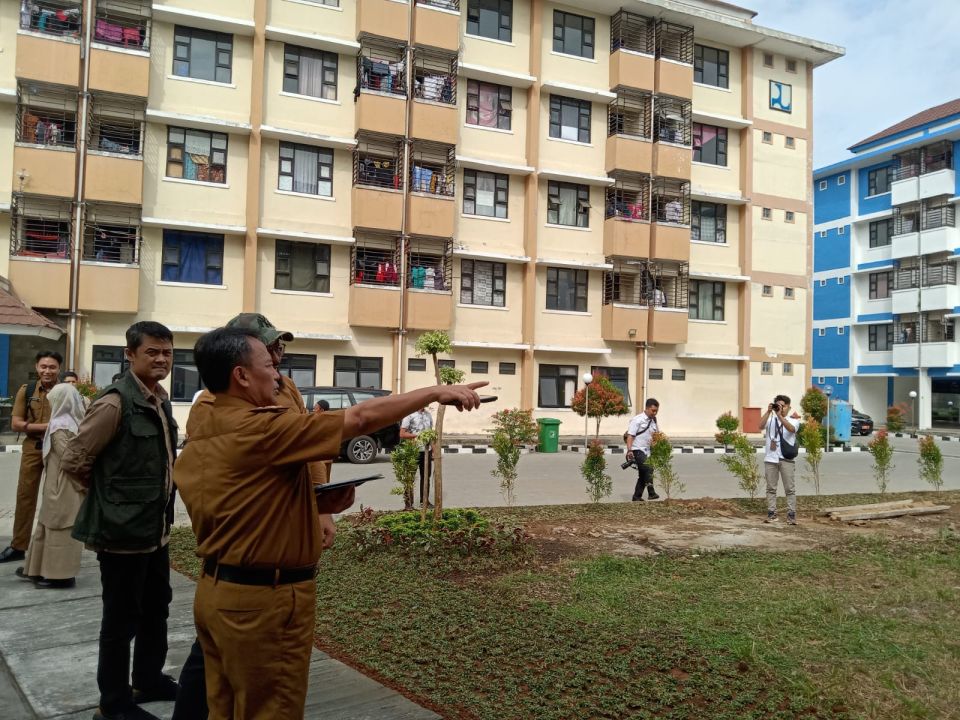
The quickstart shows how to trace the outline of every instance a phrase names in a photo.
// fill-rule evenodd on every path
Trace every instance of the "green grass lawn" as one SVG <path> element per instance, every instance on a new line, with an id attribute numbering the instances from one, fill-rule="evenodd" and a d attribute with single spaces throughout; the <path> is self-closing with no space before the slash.
<path id="1" fill-rule="evenodd" d="M 774 554 L 747 551 L 634 558 L 587 555 L 557 562 L 539 557 L 423 560 L 384 552 L 361 556 L 350 543 L 345 523 L 335 550 L 324 556 L 318 581 L 317 635 L 323 648 L 451 718 L 574 720 L 585 718 L 694 718 L 701 720 L 756 718 L 960 718 L 960 537 L 948 530 L 922 542 L 856 538 L 830 550 Z M 594 513 L 611 521 L 685 512 L 680 505 L 491 509 L 499 519 L 522 522 Z M 172 544 L 174 563 L 186 571 L 196 570 L 191 533 L 178 530 Z M 832 497 L 820 505 L 877 500 L 861 497 Z"/>

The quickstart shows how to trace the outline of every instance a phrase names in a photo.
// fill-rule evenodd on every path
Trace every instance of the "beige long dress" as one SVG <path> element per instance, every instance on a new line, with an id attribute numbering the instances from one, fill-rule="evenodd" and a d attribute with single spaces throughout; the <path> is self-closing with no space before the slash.
<path id="1" fill-rule="evenodd" d="M 51 448 L 45 459 L 41 505 L 38 521 L 25 558 L 25 573 L 29 576 L 41 576 L 47 579 L 67 579 L 76 577 L 80 567 L 83 544 L 73 539 L 70 534 L 84 496 L 61 469 L 61 460 L 67 444 L 75 434 L 66 429 L 56 431 L 50 436 Z"/>

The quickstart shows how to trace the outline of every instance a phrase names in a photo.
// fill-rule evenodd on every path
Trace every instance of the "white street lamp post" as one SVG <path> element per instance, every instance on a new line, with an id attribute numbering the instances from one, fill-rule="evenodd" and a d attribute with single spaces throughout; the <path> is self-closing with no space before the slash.
<path id="1" fill-rule="evenodd" d="M 829 453 L 831 449 L 830 436 L 830 400 L 833 390 L 832 385 L 827 385 L 823 388 L 827 399 L 826 426 L 826 434 L 825 451 Z"/>
<path id="2" fill-rule="evenodd" d="M 582 379 L 585 385 L 585 424 L 584 443 L 585 453 L 588 449 L 589 419 L 589 387 L 594 379 L 591 373 L 588 372 L 583 374 Z"/>
<path id="3" fill-rule="evenodd" d="M 908 394 L 911 399 L 911 425 L 916 428 L 917 427 L 915 414 L 916 412 L 916 399 L 918 394 L 917 391 L 911 390 Z"/>

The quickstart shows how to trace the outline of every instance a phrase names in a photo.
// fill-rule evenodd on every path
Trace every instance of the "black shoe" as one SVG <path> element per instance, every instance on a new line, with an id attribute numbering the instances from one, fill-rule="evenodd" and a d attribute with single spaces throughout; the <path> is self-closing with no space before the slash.
<path id="1" fill-rule="evenodd" d="M 25 551 L 16 549 L 11 546 L 9 546 L 0 553 L 0 563 L 3 563 L 21 560 L 25 559 Z"/>
<path id="2" fill-rule="evenodd" d="M 133 690 L 133 700 L 135 704 L 139 704 L 160 701 L 175 701 L 177 696 L 178 684 L 170 675 L 162 675 L 160 681 L 150 688 L 142 690 L 135 688 Z"/>
<path id="3" fill-rule="evenodd" d="M 35 580 L 35 585 L 37 588 L 50 589 L 66 589 L 75 587 L 76 583 L 75 578 L 59 579 L 49 579 L 41 577 Z"/>
<path id="4" fill-rule="evenodd" d="M 660 497 L 655 491 L 652 484 L 647 486 L 647 499 L 652 500 L 656 500 Z"/>
<path id="5" fill-rule="evenodd" d="M 27 581 L 36 582 L 43 579 L 42 576 L 33 576 L 27 575 L 23 566 L 19 566 L 15 571 L 15 575 L 20 578 Z"/>
<path id="6" fill-rule="evenodd" d="M 644 501 L 644 498 L 642 497 L 634 496 L 630 499 L 634 502 L 640 502 Z"/>
<path id="7" fill-rule="evenodd" d="M 159 717 L 135 705 L 131 705 L 126 710 L 108 713 L 99 708 L 95 712 L 93 716 L 93 720 L 160 720 Z"/>

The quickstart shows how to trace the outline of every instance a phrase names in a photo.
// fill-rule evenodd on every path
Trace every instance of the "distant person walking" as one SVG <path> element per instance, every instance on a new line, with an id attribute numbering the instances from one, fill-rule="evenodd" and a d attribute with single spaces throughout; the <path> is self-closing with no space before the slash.
<path id="1" fill-rule="evenodd" d="M 795 483 L 795 462 L 796 450 L 791 454 L 788 449 L 797 447 L 796 432 L 799 426 L 800 416 L 795 411 L 791 413 L 791 399 L 785 395 L 777 395 L 760 419 L 760 429 L 764 434 L 764 469 L 766 482 L 767 512 L 766 524 L 779 521 L 777 510 L 777 495 L 778 485 L 782 482 L 787 502 L 788 514 L 787 518 L 790 525 L 796 525 L 797 507 Z M 787 453 L 791 457 L 785 457 L 785 449 Z"/>
<path id="2" fill-rule="evenodd" d="M 643 501 L 643 491 L 647 490 L 647 499 L 653 500 L 660 499 L 653 486 L 653 469 L 645 462 L 649 456 L 653 434 L 658 432 L 657 416 L 660 404 L 655 398 L 648 398 L 645 403 L 644 412 L 637 415 L 630 421 L 626 437 L 626 458 L 635 462 L 638 473 L 638 478 L 631 501 Z"/>
<path id="3" fill-rule="evenodd" d="M 426 406 L 402 418 L 400 430 L 400 438 L 408 440 L 417 439 L 422 432 L 433 429 L 433 417 Z M 428 508 L 433 506 L 429 503 L 430 485 L 430 480 L 432 469 L 432 445 L 427 445 L 420 450 L 418 459 L 420 483 L 420 506 L 427 502 Z"/>

